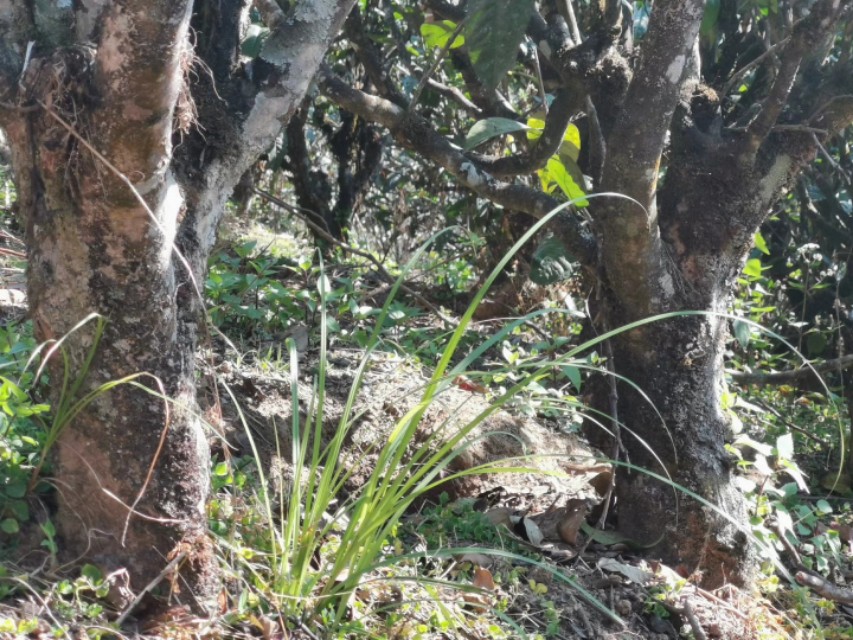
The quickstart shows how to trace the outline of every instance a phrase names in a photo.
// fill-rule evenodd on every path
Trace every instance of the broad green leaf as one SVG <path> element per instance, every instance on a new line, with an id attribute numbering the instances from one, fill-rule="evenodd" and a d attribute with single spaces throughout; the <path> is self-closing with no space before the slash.
<path id="1" fill-rule="evenodd" d="M 511 119 L 498 117 L 492 117 L 476 122 L 467 133 L 464 145 L 465 150 L 471 150 L 483 143 L 498 136 L 527 129 L 527 126 Z"/>
<path id="2" fill-rule="evenodd" d="M 246 35 L 241 44 L 241 50 L 242 54 L 253 59 L 259 56 L 270 33 L 269 29 L 260 25 L 252 24 L 247 28 Z"/>
<path id="3" fill-rule="evenodd" d="M 580 393 L 582 384 L 582 377 L 579 368 L 574 366 L 564 366 L 561 370 L 571 382 L 577 392 Z"/>
<path id="4" fill-rule="evenodd" d="M 576 163 L 579 156 L 581 145 L 580 130 L 573 124 L 569 124 L 565 133 L 564 138 L 558 150 L 558 154 L 565 163 L 567 157 L 571 162 Z M 527 138 L 531 141 L 535 141 L 541 138 L 546 123 L 541 119 L 534 117 L 530 117 L 527 122 Z"/>
<path id="5" fill-rule="evenodd" d="M 528 126 L 527 136 L 528 140 L 534 141 L 539 139 L 544 131 L 545 121 L 539 118 L 531 117 L 527 121 L 527 128 Z"/>
<path id="6" fill-rule="evenodd" d="M 749 324 L 740 320 L 735 320 L 733 323 L 733 332 L 742 349 L 747 349 L 751 336 L 751 329 Z"/>
<path id="7" fill-rule="evenodd" d="M 442 49 L 446 47 L 449 40 L 457 28 L 457 24 L 449 20 L 441 20 L 443 21 L 430 23 L 423 23 L 420 28 L 420 32 L 427 47 Z M 454 49 L 461 47 L 465 44 L 465 37 L 459 33 L 449 48 Z"/>
<path id="8" fill-rule="evenodd" d="M 515 63 L 519 47 L 525 36 L 525 31 L 534 5 L 533 0 L 468 0 L 468 21 L 465 28 L 466 41 L 471 61 L 475 71 L 485 86 L 489 88 L 496 88 L 503 77 Z"/>
<path id="9" fill-rule="evenodd" d="M 824 499 L 820 499 L 816 504 L 816 508 L 820 513 L 822 515 L 827 515 L 833 512 L 832 506 Z"/>
<path id="10" fill-rule="evenodd" d="M 826 349 L 828 342 L 826 336 L 820 332 L 814 332 L 807 335 L 806 344 L 808 355 L 812 357 L 816 357 L 822 355 Z"/>
<path id="11" fill-rule="evenodd" d="M 757 258 L 752 259 L 748 260 L 743 270 L 743 273 L 751 278 L 757 279 L 761 277 L 762 273 L 762 265 L 761 260 Z"/>
<path id="12" fill-rule="evenodd" d="M 19 532 L 19 526 L 18 521 L 12 518 L 5 518 L 0 524 L 0 530 L 8 534 L 14 534 Z"/>
<path id="13" fill-rule="evenodd" d="M 27 492 L 27 483 L 23 480 L 17 480 L 8 484 L 5 488 L 6 495 L 11 498 L 23 498 Z"/>
<path id="14" fill-rule="evenodd" d="M 572 176 L 560 158 L 556 156 L 550 159 L 544 169 L 539 170 L 539 175 L 543 185 L 543 189 L 549 192 L 553 191 L 555 185 L 561 189 L 568 199 L 573 200 L 578 199 L 574 206 L 581 207 L 586 207 L 590 203 L 584 198 L 585 193 Z"/>
<path id="15" fill-rule="evenodd" d="M 573 259 L 571 255 L 561 242 L 555 236 L 550 236 L 540 243 L 534 252 L 531 261 L 530 279 L 536 284 L 545 285 L 551 284 L 565 280 L 572 276 L 574 270 Z"/>

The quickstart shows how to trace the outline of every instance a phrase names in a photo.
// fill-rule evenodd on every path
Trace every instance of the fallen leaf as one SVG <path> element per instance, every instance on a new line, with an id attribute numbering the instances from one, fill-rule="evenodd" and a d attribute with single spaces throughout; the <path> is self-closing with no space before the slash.
<path id="1" fill-rule="evenodd" d="M 472 583 L 475 587 L 491 591 L 495 590 L 496 586 L 492 574 L 488 569 L 481 567 L 477 567 L 474 572 Z"/>
<path id="2" fill-rule="evenodd" d="M 570 500 L 567 504 L 564 512 L 564 516 L 557 526 L 557 531 L 559 536 L 562 541 L 573 546 L 577 545 L 577 535 L 587 515 L 587 503 L 583 500 Z"/>
<path id="3" fill-rule="evenodd" d="M 518 536 L 536 546 L 540 546 L 544 539 L 543 533 L 538 525 L 530 517 L 521 516 L 513 519 L 513 530 Z"/>
<path id="4" fill-rule="evenodd" d="M 641 585 L 646 585 L 654 578 L 653 574 L 637 567 L 620 562 L 613 558 L 600 558 L 596 564 L 597 567 L 602 570 L 620 574 L 632 582 Z"/>

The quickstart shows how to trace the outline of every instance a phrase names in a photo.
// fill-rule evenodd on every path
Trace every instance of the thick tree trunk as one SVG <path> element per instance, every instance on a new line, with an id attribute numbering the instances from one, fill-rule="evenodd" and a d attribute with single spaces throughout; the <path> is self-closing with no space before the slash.
<path id="1" fill-rule="evenodd" d="M 619 384 L 618 416 L 623 426 L 619 427 L 626 466 L 619 469 L 616 487 L 618 526 L 638 541 L 654 547 L 652 552 L 688 573 L 698 576 L 705 585 L 716 587 L 726 583 L 744 584 L 753 574 L 755 557 L 746 533 L 747 516 L 743 496 L 734 484 L 732 459 L 723 446 L 731 437 L 730 425 L 723 412 L 721 398 L 726 319 L 715 316 L 689 316 L 647 325 L 613 341 L 614 360 L 619 373 L 638 386 L 642 393 L 628 384 Z M 685 488 L 715 505 L 725 516 L 687 496 L 680 487 Z M 645 470 L 672 480 L 673 486 L 652 477 Z"/>
<path id="2" fill-rule="evenodd" d="M 29 253 L 28 284 L 30 311 L 39 341 L 64 339 L 61 350 L 68 358 L 67 366 L 58 352 L 49 360 L 53 409 L 77 400 L 104 383 L 142 372 L 151 374 L 137 380 L 154 391 L 150 393 L 128 384 L 103 393 L 64 428 L 54 449 L 58 507 L 56 518 L 63 553 L 69 558 L 86 557 L 107 571 L 127 567 L 135 590 L 140 590 L 180 554 L 181 598 L 196 607 L 215 594 L 215 564 L 207 538 L 205 506 L 208 489 L 209 456 L 206 437 L 194 401 L 194 356 L 196 343 L 195 326 L 180 322 L 180 304 L 194 288 L 172 248 L 185 200 L 169 169 L 154 183 L 138 186 L 148 204 L 143 204 L 119 176 L 85 147 L 98 134 L 81 89 L 88 85 L 95 66 L 94 51 L 83 47 L 58 51 L 47 58 L 31 61 L 31 97 L 47 106 L 8 126 L 17 179 L 19 210 L 26 224 Z M 134 165 L 128 156 L 141 150 L 155 166 L 158 162 L 156 149 L 113 146 L 114 157 Z M 75 326 L 95 311 L 107 321 L 105 331 L 97 345 L 94 341 L 96 321 L 72 332 Z M 166 138 L 172 134 L 169 110 L 163 115 Z M 83 384 L 72 399 L 69 388 L 78 380 Z M 70 132 L 73 106 L 81 115 Z M 51 84 L 42 86 L 38 79 L 50 73 Z M 61 383 L 68 374 L 72 385 Z"/>
<path id="3" fill-rule="evenodd" d="M 188 0 L 137 0 L 61 3 L 31 12 L 8 0 L 0 0 L 0 85 L 10 88 L 0 104 L 0 123 L 8 135 L 29 251 L 28 295 L 38 340 L 61 340 L 68 367 L 57 351 L 48 362 L 55 412 L 105 383 L 136 375 L 151 392 L 126 383 L 103 393 L 66 423 L 54 449 L 58 509 L 55 516 L 64 555 L 96 562 L 105 571 L 126 567 L 135 593 L 162 576 L 163 567 L 174 561 L 172 573 L 159 581 L 158 590 L 198 610 L 210 610 L 219 580 L 206 526 L 209 462 L 207 439 L 195 402 L 194 360 L 200 323 L 205 322 L 200 290 L 208 255 L 228 197 L 242 174 L 271 144 L 303 98 L 314 73 L 355 0 L 311 0 L 285 15 L 275 3 L 261 3 L 272 44 L 269 59 L 255 61 L 253 73 L 247 73 L 239 57 L 241 26 L 249 7 L 245 0 L 192 3 Z M 188 34 L 191 18 L 196 21 L 198 52 L 205 57 L 204 73 L 189 74 L 193 61 Z M 95 324 L 74 328 L 94 311 L 107 321 L 102 339 L 94 341 Z M 82 381 L 72 399 L 63 378 Z"/>

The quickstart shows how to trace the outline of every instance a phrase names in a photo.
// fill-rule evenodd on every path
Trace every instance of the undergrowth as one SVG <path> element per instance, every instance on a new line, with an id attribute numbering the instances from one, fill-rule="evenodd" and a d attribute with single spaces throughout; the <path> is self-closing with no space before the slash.
<path id="1" fill-rule="evenodd" d="M 589 374 L 605 363 L 594 342 L 577 349 L 583 313 L 540 308 L 492 331 L 472 321 L 473 311 L 504 264 L 498 266 L 453 327 L 398 292 L 426 255 L 429 268 L 418 274 L 425 282 L 455 290 L 472 281 L 471 270 L 458 262 L 443 264 L 426 251 L 404 266 L 391 266 L 396 282 L 381 284 L 370 262 L 338 260 L 327 266 L 315 257 L 274 255 L 246 240 L 216 254 L 206 286 L 212 322 L 241 350 L 242 365 L 286 376 L 294 404 L 286 452 L 278 442 L 276 455 L 294 462 L 292 474 L 273 473 L 255 443 L 252 427 L 243 422 L 248 454 L 233 458 L 223 452 L 213 463 L 209 519 L 228 587 L 219 616 L 206 631 L 212 638 L 239 634 L 271 637 L 288 629 L 329 638 L 560 637 L 568 622 L 553 596 L 566 587 L 605 619 L 619 619 L 612 602 L 604 604 L 517 533 L 496 525 L 469 503 L 434 498 L 454 475 L 447 464 L 470 444 L 467 436 L 498 408 L 550 421 L 562 430 L 576 431 L 584 414 L 582 395 Z M 773 563 L 786 548 L 795 548 L 803 565 L 829 578 L 849 566 L 853 515 L 838 483 L 829 486 L 819 472 L 845 448 L 836 425 L 840 407 L 831 394 L 778 388 L 732 390 L 724 407 L 743 428 L 729 446 L 751 505 L 751 533 L 767 550 L 764 587 L 793 626 L 815 638 L 849 637 L 836 625 L 838 605 L 783 586 L 775 576 Z M 116 633 L 109 578 L 92 565 L 55 574 L 61 542 L 50 519 L 50 446 L 85 398 L 77 398 L 82 380 L 55 381 L 68 387 L 67 401 L 52 409 L 43 402 L 36 366 L 44 348 L 34 344 L 29 323 L 19 322 L 0 328 L 0 545 L 10 558 L 25 538 L 47 558 L 37 571 L 8 562 L 0 566 L 0 602 L 17 603 L 14 615 L 0 615 L 0 635 L 79 634 L 96 639 Z M 365 454 L 375 456 L 375 469 L 357 493 L 344 491 L 353 469 L 337 463 L 358 416 L 355 405 L 372 354 L 389 350 L 431 370 L 419 401 L 398 420 L 390 438 Z M 415 439 L 426 409 L 452 384 L 489 398 L 491 405 L 447 439 Z M 331 436 L 325 431 L 324 398 L 330 349 L 348 349 L 363 353 L 342 418 Z M 310 406 L 299 406 L 304 351 L 316 351 Z M 522 458 L 464 472 L 468 474 L 527 472 L 531 461 Z M 668 616 L 668 609 L 653 605 L 684 586 L 656 590 L 640 610 Z"/>

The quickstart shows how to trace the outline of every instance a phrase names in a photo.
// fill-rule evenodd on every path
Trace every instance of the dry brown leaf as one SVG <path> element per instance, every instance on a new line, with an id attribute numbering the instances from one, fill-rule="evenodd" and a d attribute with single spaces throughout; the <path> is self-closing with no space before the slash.
<path id="1" fill-rule="evenodd" d="M 577 545 L 577 535 L 587 515 L 587 503 L 583 500 L 570 500 L 567 504 L 564 511 L 564 515 L 557 526 L 557 531 L 559 536 L 562 541 L 573 546 Z"/>
<path id="2" fill-rule="evenodd" d="M 492 591 L 497 588 L 491 573 L 488 569 L 481 567 L 477 567 L 474 572 L 472 583 L 475 587 Z"/>

